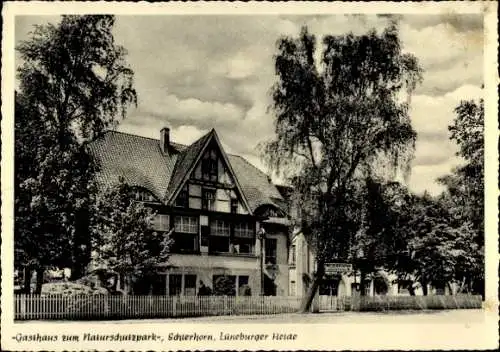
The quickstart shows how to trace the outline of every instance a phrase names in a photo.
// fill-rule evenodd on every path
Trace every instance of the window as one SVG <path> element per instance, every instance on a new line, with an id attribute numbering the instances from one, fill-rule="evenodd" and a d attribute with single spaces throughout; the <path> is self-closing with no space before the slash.
<path id="1" fill-rule="evenodd" d="M 296 282 L 292 280 L 290 283 L 290 296 L 295 296 L 296 294 Z"/>
<path id="2" fill-rule="evenodd" d="M 171 248 L 172 253 L 194 253 L 198 252 L 198 234 L 182 233 L 174 233 L 172 237 L 173 241 Z"/>
<path id="3" fill-rule="evenodd" d="M 184 233 L 188 233 L 197 234 L 198 232 L 198 217 L 178 216 L 176 216 L 174 222 L 175 232 Z"/>
<path id="4" fill-rule="evenodd" d="M 218 177 L 218 166 L 217 153 L 215 150 L 211 150 L 211 151 L 206 153 L 203 158 L 201 168 L 202 166 L 202 179 L 216 182 Z"/>
<path id="5" fill-rule="evenodd" d="M 184 295 L 189 296 L 196 296 L 196 275 L 185 275 L 184 278 L 185 281 L 184 286 L 185 287 L 184 291 Z"/>
<path id="6" fill-rule="evenodd" d="M 210 242 L 209 247 L 211 252 L 229 252 L 230 227 L 229 223 L 219 219 L 211 220 L 210 227 Z"/>
<path id="7" fill-rule="evenodd" d="M 237 253 L 251 254 L 254 253 L 254 248 L 255 240 L 254 227 L 252 223 L 237 223 L 234 227 L 234 237 L 232 242 L 234 246 L 236 254 Z"/>
<path id="8" fill-rule="evenodd" d="M 170 226 L 169 221 L 170 223 L 170 220 L 169 215 L 163 214 L 156 214 L 152 221 L 152 228 L 156 231 L 168 231 Z"/>
<path id="9" fill-rule="evenodd" d="M 266 239 L 265 242 L 265 263 L 268 264 L 276 264 L 277 262 L 277 240 L 275 239 Z"/>
<path id="10" fill-rule="evenodd" d="M 215 210 L 215 190 L 211 189 L 203 189 L 202 192 L 202 209 L 207 210 Z"/>
<path id="11" fill-rule="evenodd" d="M 238 199 L 236 199 L 232 198 L 230 202 L 230 212 L 233 213 L 237 213 L 238 211 Z"/>
<path id="12" fill-rule="evenodd" d="M 140 189 L 135 191 L 135 198 L 137 201 L 150 202 L 155 202 L 156 200 L 154 196 L 148 191 L 146 190 Z"/>
<path id="13" fill-rule="evenodd" d="M 166 293 L 166 275 L 160 274 L 153 276 L 152 289 L 152 294 L 155 295 L 165 295 Z"/>
<path id="14" fill-rule="evenodd" d="M 185 185 L 181 190 L 178 195 L 176 199 L 175 205 L 179 207 L 188 207 L 188 199 L 189 201 L 188 194 L 188 185 Z"/>
<path id="15" fill-rule="evenodd" d="M 249 292 L 249 288 L 250 289 L 248 285 L 249 280 L 249 276 L 238 276 L 238 295 L 241 296 L 251 295 L 251 292 Z"/>
<path id="16" fill-rule="evenodd" d="M 246 238 L 254 238 L 254 228 L 253 224 L 249 223 L 239 223 L 235 224 L 235 237 Z"/>
<path id="17" fill-rule="evenodd" d="M 169 275 L 169 295 L 172 296 L 181 295 L 182 291 L 182 275 L 178 274 L 173 274 Z"/>
<path id="18" fill-rule="evenodd" d="M 198 251 L 198 234 L 199 230 L 198 221 L 198 217 L 180 216 L 176 216 L 174 219 L 174 224 L 175 232 L 173 236 L 172 252 L 183 253 L 181 252 L 186 252 L 190 253 Z"/>
<path id="19" fill-rule="evenodd" d="M 169 295 L 172 296 L 180 295 L 191 296 L 196 296 L 196 275 L 184 275 L 184 281 L 182 274 L 169 274 Z"/>
<path id="20" fill-rule="evenodd" d="M 229 237 L 230 235 L 230 227 L 229 223 L 222 220 L 217 219 L 211 221 L 211 234 L 215 236 L 220 236 Z"/>
<path id="21" fill-rule="evenodd" d="M 289 263 L 291 265 L 295 265 L 296 263 L 296 245 L 292 245 L 290 250 L 290 254 Z"/>
<path id="22" fill-rule="evenodd" d="M 235 237 L 232 242 L 234 250 L 235 253 L 248 254 L 253 254 L 254 252 L 254 239 L 246 238 L 241 238 Z"/>

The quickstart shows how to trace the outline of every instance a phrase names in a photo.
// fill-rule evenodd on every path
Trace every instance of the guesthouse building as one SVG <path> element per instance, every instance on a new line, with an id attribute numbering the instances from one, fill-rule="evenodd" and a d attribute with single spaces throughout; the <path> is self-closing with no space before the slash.
<path id="1" fill-rule="evenodd" d="M 173 229 L 170 260 L 159 268 L 157 279 L 153 286 L 153 293 L 161 295 L 197 295 L 202 286 L 212 289 L 218 277 L 225 276 L 232 280 L 235 295 L 289 295 L 288 250 L 289 246 L 288 225 L 285 200 L 278 187 L 273 184 L 267 175 L 240 156 L 226 153 L 214 128 L 189 146 L 175 143 L 171 140 L 169 128 L 163 128 L 156 139 L 113 131 L 108 132 L 90 144 L 91 153 L 100 166 L 99 181 L 102 186 L 108 186 L 122 178 L 135 189 L 136 200 L 143 202 L 157 212 L 153 225 L 156 231 L 168 232 Z"/>

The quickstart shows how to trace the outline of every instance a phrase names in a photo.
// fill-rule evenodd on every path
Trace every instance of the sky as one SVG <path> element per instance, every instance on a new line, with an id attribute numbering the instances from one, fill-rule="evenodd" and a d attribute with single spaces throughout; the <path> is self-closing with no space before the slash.
<path id="1" fill-rule="evenodd" d="M 297 35 L 304 24 L 319 40 L 326 34 L 366 33 L 369 29 L 383 30 L 388 24 L 388 16 L 363 15 L 287 16 L 265 15 L 258 16 L 210 15 L 185 16 L 181 15 L 117 16 L 114 33 L 115 41 L 128 50 L 127 60 L 135 74 L 135 85 L 138 95 L 138 104 L 118 126 L 119 131 L 155 138 L 159 138 L 160 129 L 165 126 L 171 128 L 171 140 L 188 145 L 213 128 L 217 131 L 226 152 L 241 155 L 267 173 L 256 148 L 257 144 L 273 137 L 273 114 L 267 109 L 271 102 L 269 92 L 275 79 L 273 57 L 276 52 L 276 40 L 283 35 Z M 424 70 L 424 81 L 412 95 L 410 116 L 418 137 L 408 187 L 418 194 L 426 190 L 436 195 L 444 189 L 435 180 L 449 172 L 462 161 L 455 154 L 458 148 L 449 138 L 447 127 L 455 116 L 453 110 L 461 100 L 478 99 L 482 97 L 483 71 L 483 19 L 481 15 L 426 15 L 398 15 L 403 51 L 415 54 Z M 16 18 L 16 41 L 27 39 L 33 25 L 59 21 L 57 16 L 25 16 Z"/>

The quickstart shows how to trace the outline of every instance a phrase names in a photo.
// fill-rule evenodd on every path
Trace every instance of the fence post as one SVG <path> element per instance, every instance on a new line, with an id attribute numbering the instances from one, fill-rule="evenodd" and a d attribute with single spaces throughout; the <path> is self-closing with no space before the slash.
<path id="1" fill-rule="evenodd" d="M 172 307 L 173 309 L 172 308 L 173 316 L 176 317 L 177 315 L 177 296 L 173 296 L 172 303 Z"/>

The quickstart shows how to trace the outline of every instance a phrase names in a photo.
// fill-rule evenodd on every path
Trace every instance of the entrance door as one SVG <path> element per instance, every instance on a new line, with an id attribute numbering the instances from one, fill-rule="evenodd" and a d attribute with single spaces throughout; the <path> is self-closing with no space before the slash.
<path id="1" fill-rule="evenodd" d="M 264 275 L 264 295 L 267 296 L 276 296 L 277 287 L 273 280 L 266 275 Z"/>
<path id="2" fill-rule="evenodd" d="M 337 296 L 338 294 L 338 288 L 340 283 L 341 277 L 338 275 L 332 275 L 330 276 L 325 276 L 325 277 L 320 285 L 319 291 L 319 295 L 332 296 Z"/>

